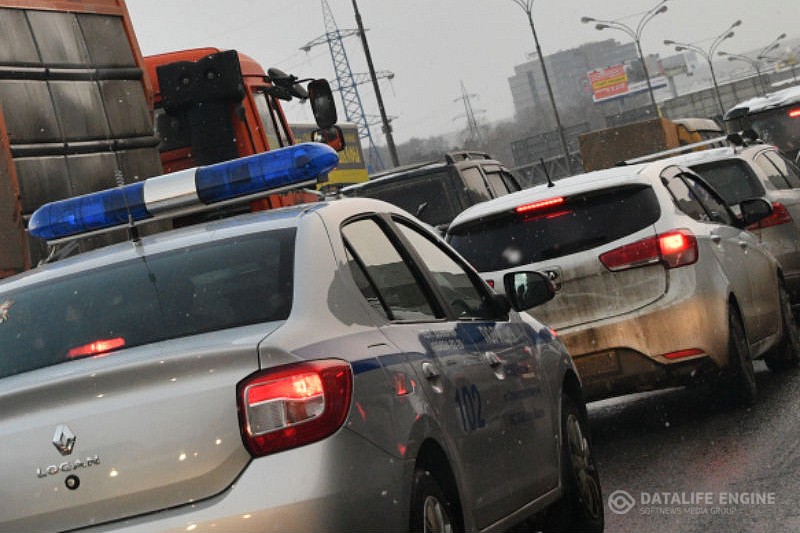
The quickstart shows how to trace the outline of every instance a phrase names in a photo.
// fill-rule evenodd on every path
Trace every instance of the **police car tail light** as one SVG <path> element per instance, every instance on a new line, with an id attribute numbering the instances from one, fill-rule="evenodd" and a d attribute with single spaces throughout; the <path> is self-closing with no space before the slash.
<path id="1" fill-rule="evenodd" d="M 786 207 L 779 202 L 772 202 L 772 213 L 768 216 L 760 221 L 747 227 L 748 230 L 761 229 L 768 227 L 785 224 L 794 222 L 791 215 Z"/>
<path id="2" fill-rule="evenodd" d="M 195 212 L 207 207 L 255 198 L 276 192 L 315 184 L 338 164 L 338 154 L 329 146 L 316 143 L 303 143 L 238 159 L 150 178 L 140 182 L 46 204 L 33 212 L 28 224 L 28 231 L 34 236 L 52 241 L 138 223 Z"/>
<path id="3" fill-rule="evenodd" d="M 67 359 L 74 359 L 82 357 L 102 355 L 108 352 L 124 347 L 126 343 L 124 338 L 120 337 L 115 338 L 96 340 L 87 344 L 75 347 L 70 349 L 67 354 Z"/>
<path id="4" fill-rule="evenodd" d="M 698 244 L 695 236 L 689 230 L 675 230 L 634 242 L 601 254 L 599 258 L 603 265 L 611 271 L 618 271 L 661 262 L 668 268 L 674 268 L 694 264 L 698 259 Z"/>
<path id="5" fill-rule="evenodd" d="M 352 372 L 348 363 L 340 360 L 321 360 L 287 365 L 254 374 L 239 384 L 238 395 L 241 430 L 244 444 L 253 456 L 261 456 L 318 441 L 332 434 L 341 427 L 349 410 L 352 391 Z"/>

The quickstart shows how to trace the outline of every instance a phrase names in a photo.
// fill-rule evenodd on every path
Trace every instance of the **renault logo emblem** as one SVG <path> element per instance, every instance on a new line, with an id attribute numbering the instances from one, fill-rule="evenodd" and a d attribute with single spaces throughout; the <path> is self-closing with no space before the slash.
<path id="1" fill-rule="evenodd" d="M 53 438 L 53 444 L 64 457 L 72 453 L 76 440 L 76 436 L 67 426 L 62 424 L 56 428 Z"/>

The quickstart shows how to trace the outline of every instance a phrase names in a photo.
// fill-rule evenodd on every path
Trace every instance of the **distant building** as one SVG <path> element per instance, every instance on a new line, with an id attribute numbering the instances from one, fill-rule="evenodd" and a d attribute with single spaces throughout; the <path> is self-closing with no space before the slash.
<path id="1" fill-rule="evenodd" d="M 632 78 L 644 79 L 634 43 L 621 44 L 612 38 L 604 41 L 587 43 L 575 48 L 559 51 L 544 58 L 559 113 L 567 124 L 588 120 L 592 127 L 603 127 L 603 117 L 610 112 L 615 113 L 645 105 L 650 98 L 646 93 L 627 96 L 623 102 L 615 102 L 611 105 L 594 103 L 592 86 L 588 76 L 589 71 L 625 64 Z M 552 110 L 538 57 L 534 56 L 531 60 L 515 67 L 515 75 L 508 79 L 517 118 L 522 121 L 532 116 L 545 123 L 545 129 L 552 129 Z M 658 74 L 658 56 L 648 56 L 648 62 L 651 78 Z"/>

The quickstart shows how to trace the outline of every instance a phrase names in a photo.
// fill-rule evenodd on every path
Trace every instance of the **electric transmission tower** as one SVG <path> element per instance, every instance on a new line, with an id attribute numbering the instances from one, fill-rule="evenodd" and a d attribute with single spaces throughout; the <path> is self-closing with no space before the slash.
<path id="1" fill-rule="evenodd" d="M 465 114 L 456 118 L 460 118 L 465 116 L 467 120 L 470 138 L 471 140 L 481 146 L 483 145 L 482 137 L 481 134 L 476 117 L 476 113 L 482 113 L 486 110 L 473 110 L 471 100 L 478 97 L 478 95 L 474 93 L 468 93 L 462 80 L 460 83 L 461 87 L 461 96 L 453 101 L 456 102 L 462 101 L 465 109 Z"/>
<path id="2" fill-rule="evenodd" d="M 358 126 L 359 140 L 367 140 L 370 165 L 378 170 L 382 170 L 384 166 L 379 152 L 373 140 L 370 128 L 370 121 L 365 113 L 357 85 L 370 82 L 371 78 L 369 74 L 353 73 L 342 38 L 361 34 L 359 29 L 339 29 L 335 21 L 330 7 L 327 0 L 322 0 L 322 8 L 326 33 L 305 44 L 300 49 L 308 53 L 313 46 L 327 43 L 329 48 L 336 76 L 336 82 L 333 88 L 339 91 L 347 121 L 353 122 Z M 375 76 L 390 79 L 394 77 L 394 73 L 387 71 L 379 71 Z"/>

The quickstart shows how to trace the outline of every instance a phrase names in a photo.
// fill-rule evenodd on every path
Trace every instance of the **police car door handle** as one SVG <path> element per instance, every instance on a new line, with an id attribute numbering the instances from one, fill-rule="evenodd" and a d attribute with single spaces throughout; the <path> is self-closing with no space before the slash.
<path id="1" fill-rule="evenodd" d="M 434 380 L 440 378 L 440 373 L 434 364 L 426 361 L 422 363 L 422 371 L 425 378 L 429 380 Z"/>

